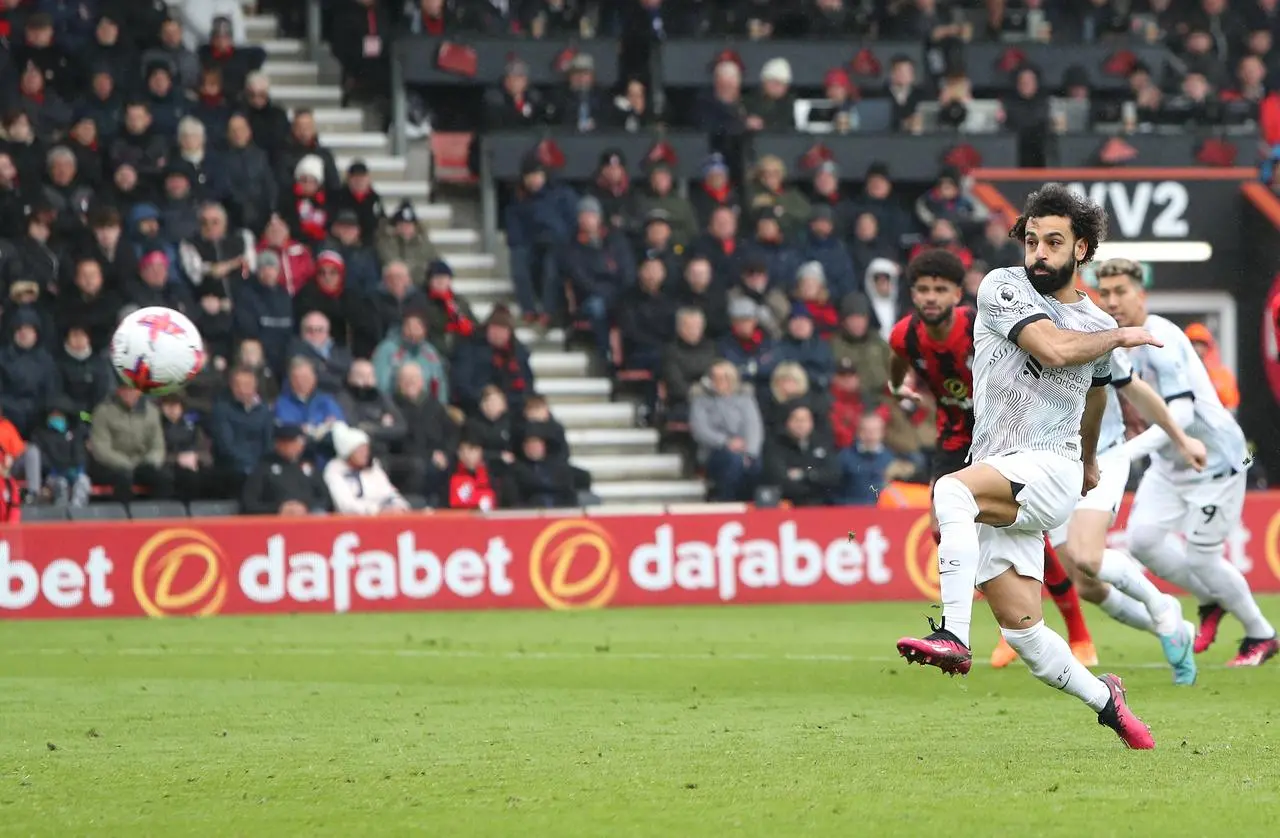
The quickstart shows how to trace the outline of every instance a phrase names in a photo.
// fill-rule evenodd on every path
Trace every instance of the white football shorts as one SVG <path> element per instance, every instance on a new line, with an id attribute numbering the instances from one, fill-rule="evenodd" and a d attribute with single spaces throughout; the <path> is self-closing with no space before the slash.
<path id="1" fill-rule="evenodd" d="M 976 584 L 980 585 L 1013 568 L 1018 575 L 1044 581 L 1044 538 L 1046 533 L 1067 522 L 1078 501 L 1083 484 L 1083 464 L 1077 459 L 1071 459 L 1048 451 L 1036 450 L 997 455 L 980 461 L 998 470 L 1011 483 L 1021 485 L 1015 496 L 1020 508 L 1015 523 L 1007 527 L 979 526 L 980 553 Z"/>
<path id="2" fill-rule="evenodd" d="M 1074 511 L 1087 511 L 1110 512 L 1112 522 L 1118 513 L 1130 475 L 1131 462 L 1122 444 L 1117 444 L 1098 454 L 1099 482 L 1090 492 L 1078 501 Z M 1066 522 L 1049 532 L 1050 543 L 1056 547 L 1067 542 L 1070 519 Z"/>

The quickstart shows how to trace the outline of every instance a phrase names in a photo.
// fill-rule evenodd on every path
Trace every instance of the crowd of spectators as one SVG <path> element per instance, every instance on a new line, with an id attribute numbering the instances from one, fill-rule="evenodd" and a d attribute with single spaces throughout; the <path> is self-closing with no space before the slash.
<path id="1" fill-rule="evenodd" d="M 443 36 L 475 34 L 535 38 L 617 37 L 621 42 L 619 83 L 611 90 L 597 85 L 593 58 L 584 54 L 566 62 L 564 84 L 550 89 L 529 88 L 527 65 L 513 59 L 500 90 L 492 91 L 479 112 L 474 97 L 444 88 L 413 95 L 414 126 L 435 123 L 446 130 L 503 129 L 552 125 L 576 131 L 647 130 L 658 124 L 702 128 L 729 136 L 763 130 L 801 130 L 793 107 L 796 97 L 822 100 L 822 130 L 858 131 L 863 101 L 890 101 L 892 130 L 915 132 L 935 130 L 1006 131 L 1019 135 L 1022 165 L 1042 165 L 1055 133 L 1104 125 L 1127 133 L 1252 124 L 1275 82 L 1280 56 L 1274 46 L 1280 15 L 1272 0 L 893 0 L 623 0 L 325 0 L 332 10 L 335 53 L 344 61 L 350 90 L 374 98 L 384 95 L 389 72 L 386 51 L 370 50 L 368 38 L 396 32 Z M 657 43 L 679 37 L 764 39 L 874 39 L 925 44 L 923 66 L 902 54 L 883 65 L 869 53 L 844 68 L 832 67 L 820 88 L 796 88 L 787 62 L 768 62 L 758 78 L 742 79 L 742 67 L 716 66 L 704 97 L 684 98 L 654 88 L 651 57 Z M 1046 78 L 1019 47 L 1029 43 L 1116 45 L 1104 68 L 1074 64 Z M 982 41 L 1009 44 L 999 62 L 1003 80 L 997 89 L 975 88 L 966 65 L 966 45 Z M 1148 67 L 1126 45 L 1165 45 L 1174 55 L 1169 66 Z M 1092 83 L 1100 74 L 1128 79 L 1127 89 L 1105 90 Z M 1280 135 L 1280 103 L 1272 100 L 1273 146 Z"/>
<path id="2" fill-rule="evenodd" d="M 660 144 L 643 160 L 629 160 L 616 148 L 603 152 L 591 183 L 560 181 L 553 140 L 530 152 L 502 215 L 520 315 L 529 325 L 563 325 L 584 331 L 613 373 L 652 380 L 644 404 L 651 424 L 690 431 L 713 500 L 749 499 L 759 486 L 773 486 L 791 503 L 870 503 L 887 480 L 925 478 L 935 430 L 931 406 L 899 403 L 885 394 L 889 331 L 908 303 L 899 279 L 909 258 L 942 247 L 962 259 L 971 296 L 988 266 L 1015 263 L 1021 255 L 1006 235 L 1010 219 L 992 215 L 967 193 L 967 160 L 952 160 L 923 191 L 873 160 L 861 171 L 841 171 L 832 159 L 804 160 L 799 166 L 768 155 L 743 166 L 743 139 L 754 132 L 804 130 L 794 105 L 798 96 L 824 100 L 826 131 L 858 131 L 862 103 L 878 99 L 891 104 L 890 131 L 984 130 L 972 117 L 985 109 L 995 115 L 986 129 L 1016 132 L 1023 165 L 1043 165 L 1054 134 L 1068 129 L 1060 100 L 1074 100 L 1086 125 L 1110 124 L 1136 132 L 1253 121 L 1274 77 L 1273 32 L 1280 22 L 1275 3 L 1214 0 L 1115 2 L 875 0 L 707 0 L 703 2 L 536 0 L 517 2 L 413 0 L 400 19 L 409 32 L 434 35 L 477 33 L 531 38 L 606 35 L 622 39 L 619 83 L 609 90 L 597 83 L 594 58 L 581 52 L 566 60 L 562 85 L 537 88 L 515 45 L 499 85 L 484 92 L 483 108 L 455 107 L 444 126 L 468 131 L 530 130 L 531 147 L 546 126 L 569 132 L 646 132 L 663 125 L 704 131 L 713 149 L 685 190 Z M 831 68 L 821 89 L 798 89 L 788 60 L 776 57 L 752 79 L 731 49 L 709 67 L 706 90 L 685 99 L 652 88 L 650 55 L 666 38 L 727 36 L 738 38 L 864 38 L 926 43 L 923 66 L 903 54 L 889 61 L 873 85 L 854 83 L 855 68 Z M 1016 45 L 1050 41 L 1063 44 L 1114 43 L 1116 67 L 1071 67 L 1059 78 L 1043 78 Z M 965 45 L 980 41 L 1008 42 L 1006 90 L 975 90 L 965 70 Z M 1175 56 L 1169 67 L 1146 67 L 1125 45 L 1164 44 Z M 1128 89 L 1113 95 L 1091 89 L 1089 78 L 1099 72 L 1128 78 Z"/>
<path id="3" fill-rule="evenodd" d="M 410 202 L 385 207 L 360 160 L 340 172 L 306 108 L 289 113 L 272 101 L 262 49 L 236 44 L 230 17 L 208 18 L 208 41 L 190 48 L 182 19 L 159 2 L 5 0 L 0 5 L 6 103 L 0 126 L 0 441 L 5 469 L 24 482 L 26 501 L 82 505 L 102 493 L 126 502 L 141 492 L 154 499 L 237 498 L 251 514 L 329 509 L 364 515 L 422 505 L 460 507 L 566 505 L 589 486 L 589 476 L 569 466 L 565 433 L 539 394 L 511 314 L 499 305 L 481 323 L 452 287 L 453 272 L 431 243 Z M 206 340 L 206 369 L 183 393 L 152 400 L 119 383 L 105 355 L 116 322 L 130 310 L 161 304 L 190 315 Z"/>

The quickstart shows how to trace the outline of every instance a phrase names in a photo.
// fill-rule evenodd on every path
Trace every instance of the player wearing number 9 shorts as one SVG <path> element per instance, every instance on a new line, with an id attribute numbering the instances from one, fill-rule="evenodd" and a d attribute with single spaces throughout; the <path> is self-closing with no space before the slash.
<path id="1" fill-rule="evenodd" d="M 1201 653 L 1212 643 L 1225 612 L 1238 618 L 1246 633 L 1230 666 L 1258 666 L 1280 652 L 1275 630 L 1261 612 L 1242 573 L 1225 558 L 1226 539 L 1241 519 L 1250 457 L 1241 427 L 1222 405 L 1205 368 L 1182 330 L 1165 318 L 1148 312 L 1140 265 L 1109 266 L 1105 276 L 1099 273 L 1099 292 L 1104 308 L 1123 326 L 1143 326 L 1162 343 L 1163 347 L 1144 346 L 1129 351 L 1134 370 L 1161 395 L 1178 424 L 1207 447 L 1207 463 L 1202 473 L 1186 466 L 1165 430 L 1153 426 L 1124 445 L 1133 461 L 1149 455 L 1152 462 L 1140 483 L 1127 524 L 1129 547 L 1135 557 L 1156 574 L 1193 593 L 1200 602 L 1200 626 L 1194 652 Z"/>

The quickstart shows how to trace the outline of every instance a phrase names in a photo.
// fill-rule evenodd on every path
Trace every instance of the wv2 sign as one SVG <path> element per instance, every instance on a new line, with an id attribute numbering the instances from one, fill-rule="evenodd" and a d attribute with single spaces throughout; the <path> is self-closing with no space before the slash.
<path id="1" fill-rule="evenodd" d="M 1184 184 L 1174 181 L 1146 181 L 1110 182 L 1097 181 L 1087 183 L 1079 182 L 1069 183 L 1068 187 L 1073 191 L 1087 197 L 1107 210 L 1111 225 L 1111 237 L 1118 239 L 1170 239 L 1187 237 L 1190 230 L 1186 215 L 1189 204 L 1188 190 Z"/>

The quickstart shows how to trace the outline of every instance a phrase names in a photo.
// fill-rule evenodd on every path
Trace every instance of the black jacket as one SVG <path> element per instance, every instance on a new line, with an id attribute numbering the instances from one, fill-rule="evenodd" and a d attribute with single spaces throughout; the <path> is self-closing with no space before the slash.
<path id="1" fill-rule="evenodd" d="M 243 488 L 241 500 L 243 510 L 246 514 L 275 515 L 286 501 L 299 501 L 312 510 L 329 510 L 332 506 L 331 500 L 318 470 L 288 461 L 272 450 L 249 475 Z"/>
<path id="2" fill-rule="evenodd" d="M 56 387 L 58 392 L 76 412 L 91 413 L 95 407 L 107 397 L 116 386 L 117 378 L 105 353 L 96 352 L 84 359 L 74 358 L 63 349 L 59 351 L 55 361 L 58 375 Z"/>
<path id="3" fill-rule="evenodd" d="M 835 446 L 828 440 L 815 433 L 804 446 L 785 433 L 777 436 L 766 444 L 763 456 L 762 483 L 780 487 L 782 497 L 797 506 L 811 506 L 826 505 L 831 501 L 833 493 L 840 485 L 841 474 Z"/>
<path id="4" fill-rule="evenodd" d="M 411 401 L 397 393 L 393 398 L 394 403 L 404 417 L 406 433 L 393 449 L 394 453 L 423 458 L 430 458 L 436 450 L 449 455 L 456 450 L 460 428 L 449 416 L 444 406 L 435 398 L 424 392 L 419 400 Z"/>

